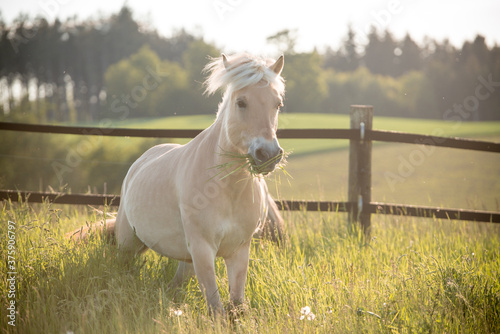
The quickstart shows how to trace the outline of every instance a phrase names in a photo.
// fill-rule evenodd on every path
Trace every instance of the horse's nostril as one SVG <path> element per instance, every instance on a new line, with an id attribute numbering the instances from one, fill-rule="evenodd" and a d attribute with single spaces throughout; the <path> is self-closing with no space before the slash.
<path id="1" fill-rule="evenodd" d="M 255 156 L 256 160 L 261 161 L 259 162 L 264 162 L 268 160 L 269 158 L 269 156 L 265 150 L 261 148 L 260 148 L 255 151 Z"/>

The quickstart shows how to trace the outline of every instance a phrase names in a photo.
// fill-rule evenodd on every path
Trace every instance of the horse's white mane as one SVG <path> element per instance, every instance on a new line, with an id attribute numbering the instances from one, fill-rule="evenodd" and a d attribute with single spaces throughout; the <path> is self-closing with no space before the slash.
<path id="1" fill-rule="evenodd" d="M 245 53 L 241 53 L 228 57 L 227 69 L 222 57 L 215 58 L 204 68 L 204 72 L 210 73 L 205 82 L 206 90 L 204 92 L 210 95 L 215 93 L 219 88 L 227 87 L 227 90 L 233 92 L 263 81 L 271 85 L 277 90 L 280 95 L 284 95 L 285 88 L 284 85 L 284 79 L 269 68 L 274 62 L 274 60 L 253 56 Z"/>

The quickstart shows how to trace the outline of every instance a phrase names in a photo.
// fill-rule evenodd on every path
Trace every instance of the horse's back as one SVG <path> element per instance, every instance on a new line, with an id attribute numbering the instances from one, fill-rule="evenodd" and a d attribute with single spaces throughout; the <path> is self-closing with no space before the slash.
<path id="1" fill-rule="evenodd" d="M 166 154 L 173 149 L 180 147 L 182 145 L 176 144 L 161 144 L 153 147 L 148 150 L 144 153 L 133 163 L 128 172 L 125 178 L 123 183 L 122 194 L 123 196 L 127 184 L 137 173 L 139 171 L 149 164 Z"/>

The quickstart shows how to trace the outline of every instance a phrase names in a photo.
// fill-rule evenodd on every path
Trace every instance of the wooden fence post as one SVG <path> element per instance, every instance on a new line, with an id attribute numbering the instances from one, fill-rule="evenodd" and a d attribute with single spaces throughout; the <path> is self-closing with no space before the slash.
<path id="1" fill-rule="evenodd" d="M 365 134 L 366 130 L 372 130 L 373 110 L 373 106 L 357 105 L 352 105 L 350 111 L 350 129 L 359 129 L 360 133 L 360 140 L 350 140 L 349 163 L 348 201 L 352 204 L 352 208 L 349 214 L 349 220 L 351 224 L 360 223 L 366 235 L 370 234 L 370 213 L 368 209 L 371 199 L 371 167 L 372 145 L 371 140 L 366 140 Z"/>

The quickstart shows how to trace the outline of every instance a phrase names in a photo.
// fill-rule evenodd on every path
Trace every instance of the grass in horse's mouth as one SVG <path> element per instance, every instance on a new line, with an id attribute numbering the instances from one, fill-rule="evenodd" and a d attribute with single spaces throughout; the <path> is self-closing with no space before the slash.
<path id="1" fill-rule="evenodd" d="M 241 154 L 230 152 L 224 152 L 220 155 L 229 159 L 228 162 L 212 167 L 220 171 L 213 177 L 217 177 L 225 172 L 227 173 L 220 178 L 223 179 L 241 170 L 247 170 L 252 177 L 256 177 L 265 176 L 271 172 L 265 172 L 267 167 L 274 164 L 278 161 L 280 161 L 278 165 L 274 168 L 284 171 L 285 175 L 289 175 L 284 167 L 286 164 L 286 159 L 291 152 L 286 152 L 275 157 L 267 161 L 263 164 L 259 165 L 256 164 L 252 156 L 248 154 Z"/>

